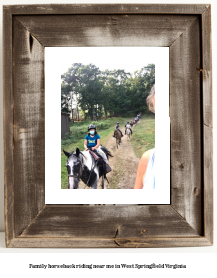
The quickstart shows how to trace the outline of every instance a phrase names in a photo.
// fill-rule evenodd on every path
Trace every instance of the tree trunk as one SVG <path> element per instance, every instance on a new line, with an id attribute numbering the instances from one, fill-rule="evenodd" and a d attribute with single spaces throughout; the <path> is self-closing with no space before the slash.
<path id="1" fill-rule="evenodd" d="M 77 105 L 77 110 L 78 120 L 79 122 L 79 110 Z"/>

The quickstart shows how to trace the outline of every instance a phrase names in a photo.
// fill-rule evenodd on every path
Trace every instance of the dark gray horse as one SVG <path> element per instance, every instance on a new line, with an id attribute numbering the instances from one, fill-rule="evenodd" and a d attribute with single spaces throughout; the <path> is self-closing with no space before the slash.
<path id="1" fill-rule="evenodd" d="M 78 187 L 79 181 L 82 180 L 87 186 L 92 188 L 93 189 L 97 189 L 97 187 L 98 181 L 100 177 L 104 178 L 105 174 L 105 165 L 103 160 L 101 157 L 96 161 L 90 153 L 89 151 L 80 151 L 77 147 L 76 151 L 71 151 L 73 152 L 69 153 L 63 150 L 64 153 L 68 158 L 66 165 L 68 173 L 68 180 L 69 182 L 68 189 L 77 189 Z M 112 156 L 111 154 L 105 147 L 101 146 L 102 151 L 103 150 L 107 157 Z M 103 182 L 102 186 L 104 189 L 104 179 Z"/>

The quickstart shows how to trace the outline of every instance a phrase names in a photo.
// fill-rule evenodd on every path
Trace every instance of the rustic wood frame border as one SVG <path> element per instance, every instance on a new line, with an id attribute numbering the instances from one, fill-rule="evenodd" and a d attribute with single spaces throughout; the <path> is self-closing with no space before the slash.
<path id="1" fill-rule="evenodd" d="M 5 171 L 5 203 L 6 247 L 13 247 L 152 247 L 205 246 L 213 244 L 213 184 L 212 175 L 213 171 L 212 122 L 212 74 L 211 51 L 211 5 L 203 5 L 111 4 L 96 4 L 62 5 L 25 5 L 3 6 L 4 64 L 4 149 Z M 68 46 L 76 46 L 133 46 L 170 46 L 170 106 L 171 128 L 171 205 L 44 205 L 44 142 L 45 138 L 44 119 L 44 46 Z"/>

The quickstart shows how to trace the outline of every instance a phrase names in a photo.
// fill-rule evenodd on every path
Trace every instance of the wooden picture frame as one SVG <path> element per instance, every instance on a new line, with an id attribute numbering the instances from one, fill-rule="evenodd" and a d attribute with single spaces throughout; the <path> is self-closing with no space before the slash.
<path id="1" fill-rule="evenodd" d="M 158 247 L 207 246 L 213 244 L 213 189 L 212 92 L 211 29 L 211 5 L 107 4 L 92 4 L 66 5 L 51 4 L 47 5 L 26 5 L 4 6 L 3 10 L 4 54 L 4 149 L 5 171 L 5 203 L 6 247 L 53 247 L 57 248 L 88 247 Z M 169 47 L 170 55 L 170 108 L 171 130 L 171 205 L 45 205 L 45 150 L 44 57 L 45 46 L 150 46 Z"/>

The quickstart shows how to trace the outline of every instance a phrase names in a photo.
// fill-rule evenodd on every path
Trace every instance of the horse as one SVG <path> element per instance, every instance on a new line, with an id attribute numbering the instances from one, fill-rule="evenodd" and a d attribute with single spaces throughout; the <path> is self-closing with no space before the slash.
<path id="1" fill-rule="evenodd" d="M 126 128 L 126 131 L 127 139 L 130 140 L 131 131 L 130 128 Z"/>
<path id="2" fill-rule="evenodd" d="M 121 134 L 119 130 L 117 128 L 114 132 L 114 135 L 116 139 L 116 144 L 117 150 L 119 145 L 120 147 L 121 139 Z"/>
<path id="3" fill-rule="evenodd" d="M 76 151 L 73 151 L 70 153 L 63 150 L 64 154 L 68 157 L 66 164 L 67 169 L 68 173 L 68 179 L 69 183 L 68 185 L 68 189 L 78 189 L 78 185 L 80 180 L 81 180 L 89 187 L 93 189 L 97 189 L 98 181 L 101 176 L 102 178 L 102 189 L 104 189 L 105 166 L 104 162 L 102 157 L 98 157 L 97 162 L 90 153 L 90 151 L 80 151 L 79 148 L 76 148 Z M 109 159 L 109 156 L 112 157 L 111 153 L 105 147 L 101 146 L 101 148 L 104 152 L 106 155 L 107 159 Z"/>

